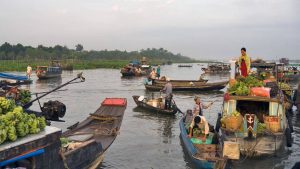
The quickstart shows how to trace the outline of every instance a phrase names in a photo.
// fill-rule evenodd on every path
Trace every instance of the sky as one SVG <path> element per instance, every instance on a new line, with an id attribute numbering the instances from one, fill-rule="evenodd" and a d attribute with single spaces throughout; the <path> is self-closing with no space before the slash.
<path id="1" fill-rule="evenodd" d="M 291 59 L 300 59 L 298 49 L 300 45 L 300 0 L 295 0 L 0 0 L 0 44 L 7 42 L 14 44 L 20 43 L 24 45 L 36 46 L 40 44 L 45 46 L 64 45 L 73 49 L 78 42 L 83 45 L 85 50 L 125 50 L 130 51 L 151 48 L 163 48 L 175 53 L 180 53 L 191 58 L 200 59 L 226 60 L 240 56 L 240 47 L 246 47 L 248 55 L 253 58 L 272 59 L 278 59 L 282 57 L 287 57 Z"/>

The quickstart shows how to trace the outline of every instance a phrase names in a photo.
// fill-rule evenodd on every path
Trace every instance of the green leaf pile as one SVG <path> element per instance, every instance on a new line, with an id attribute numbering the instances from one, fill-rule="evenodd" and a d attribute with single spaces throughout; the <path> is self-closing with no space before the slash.
<path id="1" fill-rule="evenodd" d="M 250 88 L 253 87 L 262 87 L 263 85 L 263 81 L 261 81 L 255 77 L 250 75 L 245 78 L 242 78 L 238 79 L 236 83 L 228 89 L 230 95 L 231 94 L 242 96 L 245 96 L 250 94 Z"/>

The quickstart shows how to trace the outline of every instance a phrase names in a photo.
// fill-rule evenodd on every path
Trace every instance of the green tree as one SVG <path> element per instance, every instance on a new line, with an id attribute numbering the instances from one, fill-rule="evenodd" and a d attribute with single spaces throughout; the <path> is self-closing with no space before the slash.
<path id="1" fill-rule="evenodd" d="M 78 44 L 74 47 L 76 47 L 76 51 L 80 52 L 81 51 L 83 50 L 83 45 L 79 44 Z"/>

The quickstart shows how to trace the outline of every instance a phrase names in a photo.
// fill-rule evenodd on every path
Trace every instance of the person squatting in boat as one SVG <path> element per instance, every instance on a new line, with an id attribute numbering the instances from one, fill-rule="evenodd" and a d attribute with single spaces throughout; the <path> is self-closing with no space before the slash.
<path id="1" fill-rule="evenodd" d="M 200 137 L 200 140 L 201 138 L 204 143 L 206 141 L 206 137 L 209 133 L 209 126 L 207 121 L 205 117 L 200 115 L 196 115 L 198 116 L 195 116 L 190 125 L 189 130 L 188 136 L 191 138 L 192 137 Z"/>

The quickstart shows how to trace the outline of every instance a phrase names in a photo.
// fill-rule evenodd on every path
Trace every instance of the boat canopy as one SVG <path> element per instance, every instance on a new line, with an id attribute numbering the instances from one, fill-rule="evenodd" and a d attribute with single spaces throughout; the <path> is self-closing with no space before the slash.
<path id="1" fill-rule="evenodd" d="M 10 79 L 15 80 L 21 81 L 26 80 L 28 80 L 27 76 L 17 75 L 6 73 L 0 73 L 0 78 Z"/>

